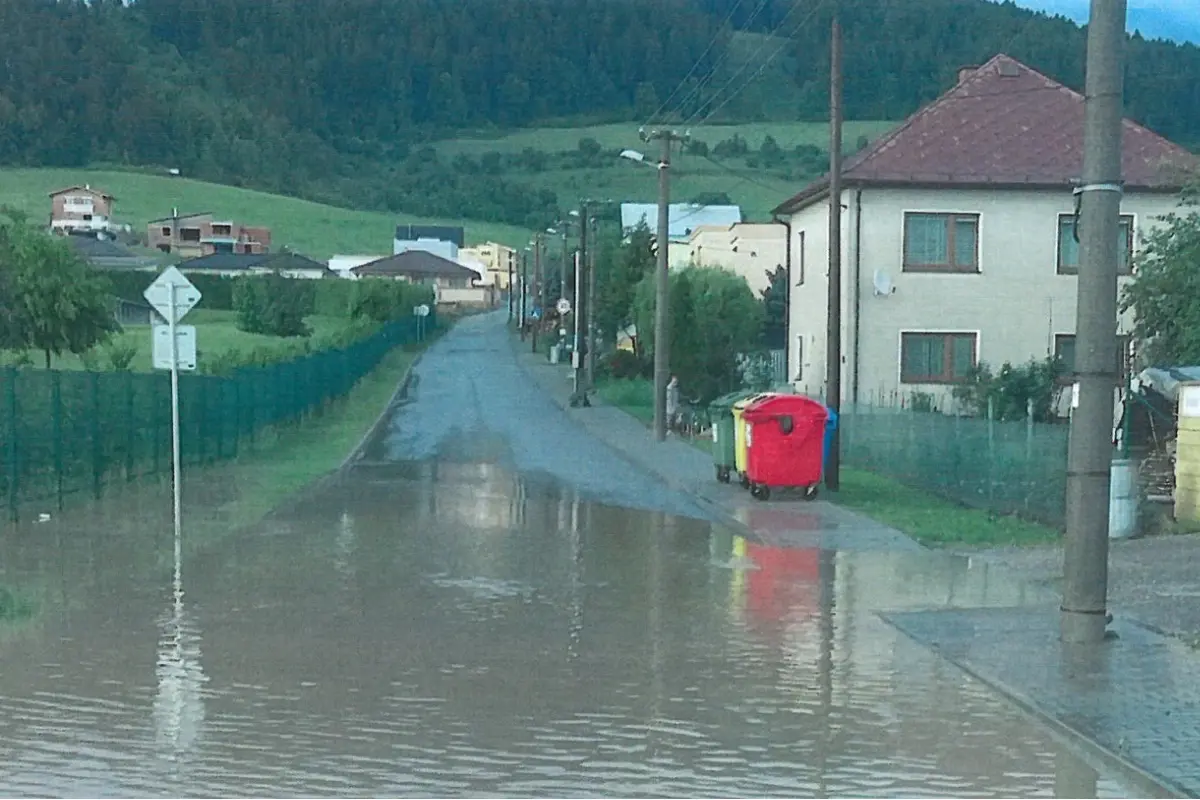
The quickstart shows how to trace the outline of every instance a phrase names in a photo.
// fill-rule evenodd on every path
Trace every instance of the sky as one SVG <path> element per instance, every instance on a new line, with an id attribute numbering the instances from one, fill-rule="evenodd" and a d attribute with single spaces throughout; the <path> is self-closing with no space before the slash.
<path id="1" fill-rule="evenodd" d="M 1165 38 L 1181 42 L 1185 41 L 1200 44 L 1200 0 L 1128 0 L 1128 25 L 1130 30 L 1138 29 L 1146 38 Z M 1063 15 L 1081 23 L 1086 21 L 1090 4 L 1089 0 L 1016 0 L 1017 4 L 1029 8 Z"/>

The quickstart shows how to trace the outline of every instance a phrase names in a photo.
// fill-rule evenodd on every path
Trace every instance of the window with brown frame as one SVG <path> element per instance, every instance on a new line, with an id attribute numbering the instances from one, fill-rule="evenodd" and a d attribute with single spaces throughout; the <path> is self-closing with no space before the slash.
<path id="1" fill-rule="evenodd" d="M 914 332 L 901 334 L 901 382 L 907 384 L 957 383 L 966 380 L 977 363 L 977 334 L 965 332 L 938 333 L 930 332 Z"/>
<path id="2" fill-rule="evenodd" d="M 1054 355 L 1063 362 L 1065 373 L 1061 382 L 1069 384 L 1075 382 L 1076 344 L 1076 336 L 1072 334 L 1056 334 L 1054 342 Z M 1129 372 L 1131 367 L 1130 348 L 1132 337 L 1128 335 L 1117 335 L 1116 361 L 1117 382 L 1122 385 L 1128 380 Z"/>
<path id="3" fill-rule="evenodd" d="M 1079 270 L 1080 244 L 1074 237 L 1077 223 L 1075 216 L 1070 214 L 1061 214 L 1058 223 L 1057 272 L 1064 275 L 1077 275 Z M 1124 215 L 1120 217 L 1118 255 L 1118 275 L 1132 275 L 1134 218 L 1130 215 Z"/>
<path id="4" fill-rule="evenodd" d="M 904 218 L 903 269 L 907 272 L 936 272 L 979 273 L 979 215 L 963 213 L 940 213 L 906 212 Z"/>

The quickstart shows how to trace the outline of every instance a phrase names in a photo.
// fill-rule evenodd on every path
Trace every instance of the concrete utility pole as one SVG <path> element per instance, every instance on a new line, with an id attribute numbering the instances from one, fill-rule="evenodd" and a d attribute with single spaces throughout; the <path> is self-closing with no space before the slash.
<path id="1" fill-rule="evenodd" d="M 528 321 L 528 258 L 529 248 L 527 247 L 522 250 L 521 257 L 520 291 L 519 308 L 519 328 L 521 341 L 525 340 Z"/>
<path id="2" fill-rule="evenodd" d="M 541 317 L 544 313 L 544 305 L 541 301 L 542 286 L 541 245 L 541 234 L 536 234 L 533 244 L 534 250 L 534 275 L 532 293 L 533 310 L 537 316 L 532 320 L 532 351 L 537 352 L 537 336 L 541 321 Z"/>
<path id="3" fill-rule="evenodd" d="M 587 252 L 587 292 L 586 363 L 586 385 L 589 390 L 595 389 L 595 314 L 596 292 L 596 262 L 595 253 L 597 248 L 594 242 Z M 585 221 L 585 226 L 595 223 L 596 219 L 590 218 Z"/>
<path id="4" fill-rule="evenodd" d="M 590 350 L 588 327 L 590 316 L 590 272 L 588 262 L 588 223 L 589 205 L 587 201 L 582 201 L 580 208 L 580 241 L 575 279 L 575 306 L 574 310 L 575 330 L 573 361 L 574 379 L 574 392 L 570 400 L 570 406 L 590 407 L 585 358 Z"/>
<path id="5" fill-rule="evenodd" d="M 514 265 L 513 260 L 515 256 L 509 256 L 507 260 L 508 276 L 508 284 L 507 288 L 508 294 L 508 320 L 511 325 L 514 317 L 514 296 L 513 292 L 514 286 Z"/>
<path id="6" fill-rule="evenodd" d="M 661 144 L 661 153 L 658 165 L 659 175 L 659 196 L 658 200 L 656 290 L 654 343 L 654 433 L 657 441 L 665 441 L 667 431 L 666 406 L 666 395 L 669 378 L 670 329 L 669 288 L 669 212 L 670 196 L 669 175 L 672 143 L 686 138 L 670 130 L 655 130 L 650 132 L 641 131 L 642 139 L 647 142 L 658 140 Z"/>
<path id="7" fill-rule="evenodd" d="M 842 59 L 840 22 L 835 12 L 832 24 L 831 41 L 830 124 L 829 262 L 828 277 L 826 360 L 826 405 L 840 414 L 842 345 L 841 292 L 841 260 L 842 130 Z M 830 491 L 837 491 L 840 483 L 840 424 L 833 435 L 825 467 L 825 484 Z"/>
<path id="8" fill-rule="evenodd" d="M 1077 221 L 1080 243 L 1076 338 L 1076 379 L 1079 385 L 1079 401 L 1071 419 L 1067 482 L 1063 596 L 1061 608 L 1061 633 L 1064 643 L 1098 643 L 1104 639 L 1107 624 L 1108 540 L 1109 501 L 1116 360 L 1117 288 L 1119 220 L 1122 191 L 1122 156 L 1123 78 L 1127 0 L 1091 0 L 1087 45 L 1083 185 L 1078 189 L 1080 214 Z"/>

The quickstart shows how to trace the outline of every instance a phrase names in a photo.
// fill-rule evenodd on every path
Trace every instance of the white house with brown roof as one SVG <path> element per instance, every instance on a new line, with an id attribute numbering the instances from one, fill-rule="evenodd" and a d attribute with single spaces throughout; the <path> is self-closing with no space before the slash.
<path id="1" fill-rule="evenodd" d="M 95 234 L 108 231 L 114 227 L 112 220 L 112 212 L 115 198 L 109 193 L 86 184 L 69 187 L 50 193 L 51 207 L 50 228 L 55 233 L 87 232 Z"/>
<path id="2" fill-rule="evenodd" d="M 894 403 L 920 391 L 945 398 L 975 363 L 1019 365 L 1058 352 L 1069 365 L 1073 361 L 1079 248 L 1074 236 L 1075 190 L 1082 170 L 1084 97 L 1008 56 L 998 55 L 981 67 L 961 70 L 955 87 L 845 164 L 842 203 L 842 390 L 845 403 Z M 775 210 L 790 224 L 791 278 L 788 347 L 788 377 L 799 392 L 824 395 L 828 281 L 829 185 L 827 177 L 813 183 Z M 1197 163 L 1190 153 L 1128 119 L 1123 135 L 1122 272 L 1127 277 L 1148 229 L 1177 206 L 1184 174 Z M 1129 318 L 1113 321 L 1128 354 Z"/>

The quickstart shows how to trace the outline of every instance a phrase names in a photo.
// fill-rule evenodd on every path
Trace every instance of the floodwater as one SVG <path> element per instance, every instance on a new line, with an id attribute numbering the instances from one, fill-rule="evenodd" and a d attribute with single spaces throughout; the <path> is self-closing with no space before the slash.
<path id="1" fill-rule="evenodd" d="M 659 485 L 600 443 L 586 438 L 523 378 L 495 317 L 466 320 L 426 356 L 410 399 L 352 475 L 254 529 L 185 558 L 177 575 L 159 559 L 135 559 L 130 541 L 147 542 L 170 562 L 171 537 L 125 534 L 120 525 L 99 522 L 90 536 L 31 526 L 0 539 L 0 582 L 36 587 L 43 612 L 27 623 L 0 625 L 0 795 L 111 796 L 541 795 L 562 796 L 1137 796 L 1136 791 L 1077 755 L 978 683 L 894 631 L 874 614 L 884 608 L 1015 602 L 1016 591 L 968 562 L 922 553 L 847 553 L 757 546 L 705 520 L 691 502 Z"/>

